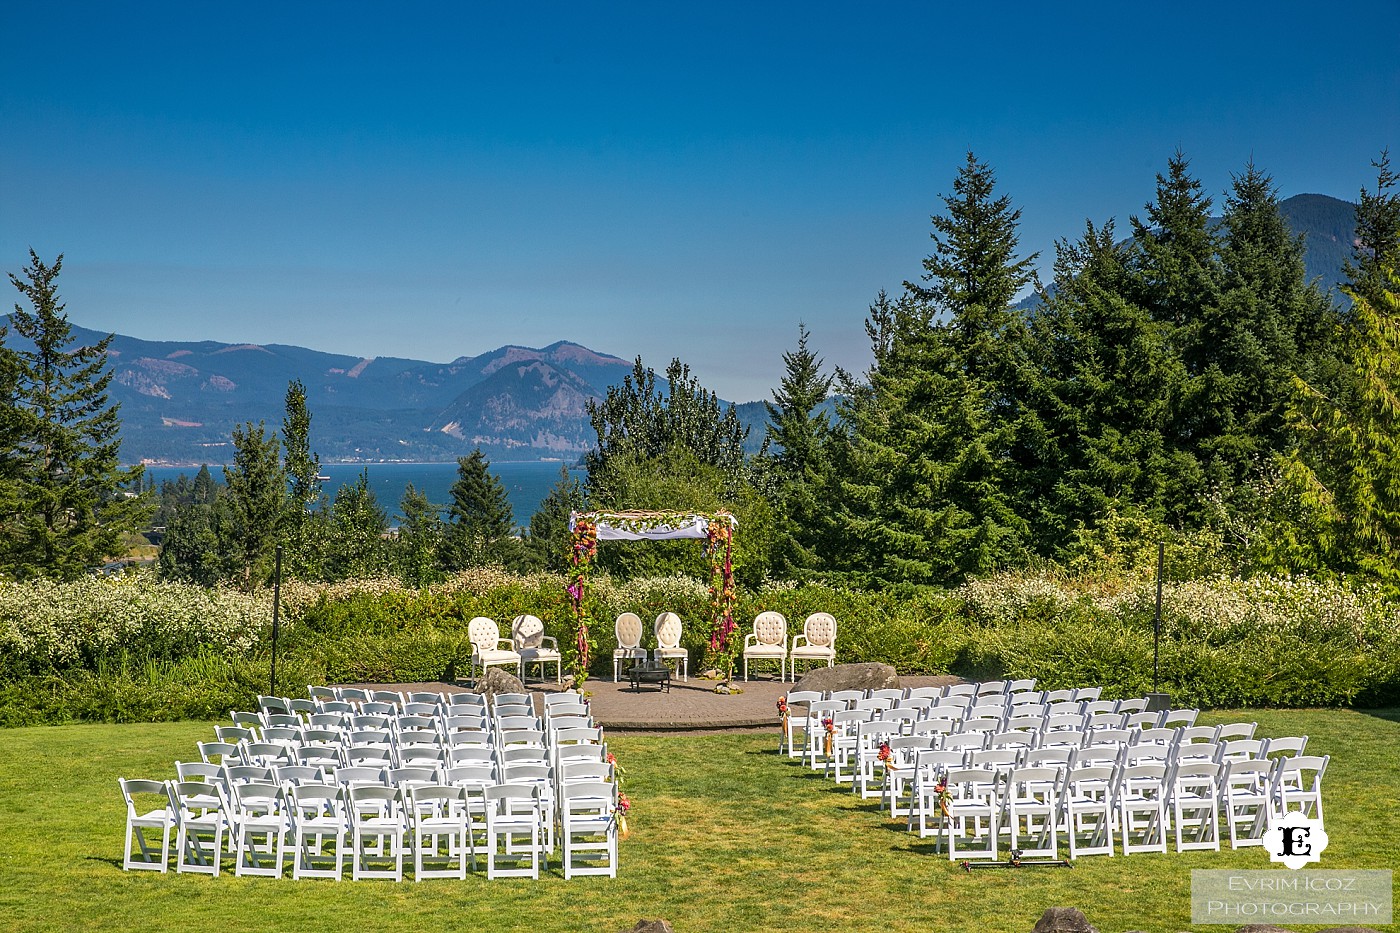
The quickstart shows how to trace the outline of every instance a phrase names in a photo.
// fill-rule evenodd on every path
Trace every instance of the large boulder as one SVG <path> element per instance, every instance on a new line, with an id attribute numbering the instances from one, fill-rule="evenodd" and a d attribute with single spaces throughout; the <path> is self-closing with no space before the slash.
<path id="1" fill-rule="evenodd" d="M 643 919 L 638 921 L 636 925 L 628 930 L 621 933 L 673 933 L 672 925 L 667 921 L 663 919 L 655 919 L 651 920 Z"/>
<path id="2" fill-rule="evenodd" d="M 845 690 L 867 690 L 896 688 L 900 686 L 897 672 L 891 665 L 869 662 L 838 665 L 828 668 L 816 668 L 809 671 L 793 686 L 792 691 L 812 690 L 821 692 Z"/>
<path id="3" fill-rule="evenodd" d="M 489 704 L 494 704 L 495 695 L 503 693 L 526 693 L 525 688 L 521 680 L 499 667 L 490 667 L 477 679 L 474 689 L 475 693 L 485 695 Z"/>
<path id="4" fill-rule="evenodd" d="M 1051 907 L 1045 911 L 1034 927 L 1031 933 L 1098 933 L 1097 929 L 1089 924 L 1084 914 L 1077 909 L 1069 907 Z"/>

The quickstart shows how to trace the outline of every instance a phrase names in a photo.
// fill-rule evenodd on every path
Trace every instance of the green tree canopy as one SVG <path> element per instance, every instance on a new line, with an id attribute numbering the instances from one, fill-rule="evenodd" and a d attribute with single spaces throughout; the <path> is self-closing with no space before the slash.
<path id="1" fill-rule="evenodd" d="M 20 274 L 8 277 L 28 305 L 16 303 L 11 320 L 15 333 L 27 343 L 15 350 L 3 344 L 9 330 L 0 327 L 0 392 L 6 405 L 0 419 L 0 441 L 7 443 L 0 467 L 0 508 L 4 508 L 3 567 L 15 577 L 52 576 L 64 579 L 76 577 L 121 551 L 123 536 L 139 527 L 150 511 L 144 499 L 126 493 L 142 470 L 119 467 L 118 405 L 110 402 L 107 393 L 112 377 L 106 358 L 111 335 L 90 346 L 73 347 L 74 338 L 55 284 L 62 267 L 62 255 L 48 266 L 31 250 L 30 263 Z"/>

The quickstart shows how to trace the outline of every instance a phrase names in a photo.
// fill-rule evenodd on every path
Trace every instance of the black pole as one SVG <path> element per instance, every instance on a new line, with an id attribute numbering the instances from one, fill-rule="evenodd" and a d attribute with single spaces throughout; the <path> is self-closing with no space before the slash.
<path id="1" fill-rule="evenodd" d="M 276 681 L 277 647 L 279 631 L 279 617 L 281 570 L 283 547 L 279 544 L 275 549 L 274 584 L 274 597 L 272 631 L 271 662 L 269 696 L 276 696 Z"/>
<path id="2" fill-rule="evenodd" d="M 1164 555 L 1164 542 L 1159 542 L 1156 588 L 1156 601 L 1154 621 L 1154 667 L 1153 694 L 1159 693 L 1159 664 L 1162 609 Z"/>

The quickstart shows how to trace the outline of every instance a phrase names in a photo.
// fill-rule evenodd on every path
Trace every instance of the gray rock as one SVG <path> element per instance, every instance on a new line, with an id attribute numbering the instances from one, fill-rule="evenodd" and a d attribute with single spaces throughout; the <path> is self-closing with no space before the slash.
<path id="1" fill-rule="evenodd" d="M 1237 928 L 1236 933 L 1294 933 L 1294 931 L 1271 924 L 1249 924 Z"/>
<path id="2" fill-rule="evenodd" d="M 1380 931 L 1370 927 L 1356 926 L 1341 926 L 1323 929 L 1320 933 L 1380 933 Z"/>
<path id="3" fill-rule="evenodd" d="M 1046 910 L 1033 928 L 1032 933 L 1098 933 L 1097 929 L 1089 924 L 1083 912 L 1071 907 L 1053 907 Z"/>
<path id="4" fill-rule="evenodd" d="M 667 921 L 663 919 L 655 919 L 651 920 L 643 919 L 638 921 L 634 927 L 627 931 L 623 931 L 623 933 L 673 933 L 672 925 Z"/>
<path id="5" fill-rule="evenodd" d="M 897 671 L 891 666 L 881 663 L 840 664 L 830 668 L 816 668 L 809 671 L 792 687 L 792 691 L 806 690 L 825 691 L 886 689 L 900 687 Z"/>
<path id="6" fill-rule="evenodd" d="M 477 679 L 474 689 L 475 693 L 486 695 L 488 703 L 494 703 L 495 695 L 501 693 L 526 693 L 522 681 L 499 667 L 487 668 L 484 674 Z"/>

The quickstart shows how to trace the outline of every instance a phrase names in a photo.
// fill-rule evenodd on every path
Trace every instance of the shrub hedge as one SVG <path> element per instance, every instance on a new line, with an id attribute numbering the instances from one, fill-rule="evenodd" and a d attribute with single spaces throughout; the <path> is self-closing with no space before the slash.
<path id="1" fill-rule="evenodd" d="M 269 688 L 271 596 L 167 583 L 140 576 L 0 584 L 0 725 L 80 721 L 148 721 L 218 717 L 249 705 Z M 785 614 L 795 635 L 808 613 L 830 611 L 839 621 L 839 660 L 889 662 L 904 674 L 953 672 L 971 678 L 1034 677 L 1047 688 L 1101 684 L 1107 696 L 1139 695 L 1152 688 L 1154 590 L 1149 583 L 1017 572 L 977 580 L 954 590 L 911 588 L 864 591 L 823 584 L 777 584 L 739 593 L 740 633 L 757 612 L 771 609 Z M 1164 596 L 1159 686 L 1180 704 L 1210 707 L 1392 705 L 1400 701 L 1400 629 L 1395 607 L 1374 590 L 1306 579 L 1216 577 L 1166 585 Z M 570 638 L 569 608 L 559 576 L 477 570 L 421 590 L 383 579 L 323 585 L 291 584 L 284 589 L 278 655 L 278 692 L 300 694 L 307 683 L 432 681 L 466 676 L 470 656 L 466 625 L 477 614 L 507 622 L 521 612 L 534 612 L 562 642 Z M 708 637 L 709 596 L 705 583 L 680 576 L 614 581 L 600 574 L 587 602 L 595 639 L 593 675 L 607 676 L 615 643 L 611 621 L 621 611 L 636 611 L 647 623 L 664 610 L 680 614 L 694 672 L 704 663 Z"/>

